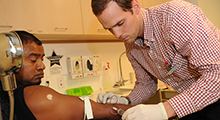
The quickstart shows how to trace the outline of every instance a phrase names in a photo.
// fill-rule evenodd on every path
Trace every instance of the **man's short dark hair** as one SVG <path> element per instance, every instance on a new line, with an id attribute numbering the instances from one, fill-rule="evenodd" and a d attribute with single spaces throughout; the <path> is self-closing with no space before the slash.
<path id="1" fill-rule="evenodd" d="M 29 33 L 25 31 L 13 31 L 18 34 L 22 42 L 22 44 L 28 44 L 26 43 L 31 42 L 32 43 L 33 42 L 39 45 L 42 45 L 42 42 L 32 34 Z"/>
<path id="2" fill-rule="evenodd" d="M 91 5 L 93 13 L 97 16 L 101 14 L 105 9 L 107 5 L 110 1 L 113 1 L 117 3 L 117 5 L 121 7 L 123 11 L 128 11 L 132 13 L 133 15 L 132 6 L 132 1 L 134 0 L 92 0 Z"/>

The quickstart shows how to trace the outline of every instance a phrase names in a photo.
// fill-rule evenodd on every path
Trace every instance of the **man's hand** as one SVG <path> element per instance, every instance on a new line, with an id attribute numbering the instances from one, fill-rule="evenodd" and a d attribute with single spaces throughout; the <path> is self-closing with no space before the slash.
<path id="1" fill-rule="evenodd" d="M 168 119 L 167 114 L 163 105 L 163 103 L 158 103 L 160 104 L 151 105 L 147 105 L 141 104 L 133 107 L 125 111 L 122 116 L 122 120 L 166 120 Z"/>
<path id="2" fill-rule="evenodd" d="M 105 104 L 106 103 L 117 103 L 124 104 L 128 105 L 129 102 L 128 101 L 126 98 L 117 96 L 117 95 L 111 92 L 104 94 L 102 93 L 98 94 L 97 101 L 97 102 Z"/>

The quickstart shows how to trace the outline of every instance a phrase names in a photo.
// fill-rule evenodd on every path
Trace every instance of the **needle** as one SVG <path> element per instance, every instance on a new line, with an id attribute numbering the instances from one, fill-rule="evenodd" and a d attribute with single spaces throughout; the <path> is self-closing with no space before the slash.
<path id="1" fill-rule="evenodd" d="M 118 114 L 121 115 L 124 113 L 124 110 L 119 108 L 120 109 L 118 109 L 114 107 L 112 108 L 116 111 L 117 111 Z"/>

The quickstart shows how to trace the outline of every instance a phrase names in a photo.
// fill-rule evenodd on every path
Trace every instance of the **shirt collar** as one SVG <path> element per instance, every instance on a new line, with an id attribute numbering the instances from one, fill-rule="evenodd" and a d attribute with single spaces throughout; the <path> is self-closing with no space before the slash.
<path id="1" fill-rule="evenodd" d="M 150 17 L 150 13 L 148 8 L 144 9 L 141 9 L 142 17 L 143 17 L 144 27 L 144 40 L 143 40 L 139 38 L 137 38 L 135 44 L 137 44 L 139 46 L 143 46 L 143 42 L 144 43 L 148 46 L 150 46 L 150 42 L 151 42 L 155 41 L 153 35 L 153 30 L 152 23 Z M 139 41 L 141 40 L 144 42 Z"/>

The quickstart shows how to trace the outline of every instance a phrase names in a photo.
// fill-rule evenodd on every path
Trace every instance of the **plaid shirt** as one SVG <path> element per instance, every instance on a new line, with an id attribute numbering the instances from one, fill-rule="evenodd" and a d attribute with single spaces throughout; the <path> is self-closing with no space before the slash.
<path id="1" fill-rule="evenodd" d="M 136 84 L 132 92 L 128 95 L 133 105 L 146 101 L 157 91 L 157 78 L 169 85 L 179 93 L 178 95 L 168 100 L 169 104 L 172 106 L 179 118 L 198 111 L 215 102 L 220 98 L 220 45 L 219 41 L 220 36 L 220 32 L 205 16 L 200 8 L 187 2 L 180 0 L 174 0 L 163 4 L 149 8 L 142 9 L 142 13 L 144 22 L 144 39 L 138 38 L 136 39 L 135 44 L 126 44 L 125 42 L 127 56 L 136 74 Z M 171 74 L 167 74 L 173 67 L 177 67 Z"/>

